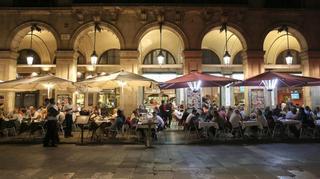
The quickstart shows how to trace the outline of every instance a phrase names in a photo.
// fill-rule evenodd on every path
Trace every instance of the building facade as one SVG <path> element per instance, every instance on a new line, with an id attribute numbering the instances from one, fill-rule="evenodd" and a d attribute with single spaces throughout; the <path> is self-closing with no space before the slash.
<path id="1" fill-rule="evenodd" d="M 205 5 L 197 3 L 182 4 L 181 2 L 168 4 L 138 4 L 87 3 L 80 1 L 59 0 L 43 3 L 36 1 L 30 3 L 9 0 L 1 2 L 0 13 L 1 30 L 0 41 L 0 80 L 5 81 L 31 75 L 50 73 L 63 78 L 75 81 L 99 74 L 125 70 L 163 81 L 194 70 L 241 79 L 245 79 L 268 70 L 298 74 L 320 78 L 320 18 L 319 3 L 315 1 L 280 1 L 284 4 L 270 4 L 265 1 L 232 1 L 228 4 L 209 4 Z M 160 92 L 150 89 L 126 88 L 122 96 L 119 96 L 119 90 L 104 90 L 100 93 L 95 93 L 80 91 L 81 94 L 73 94 L 67 91 L 54 91 L 57 98 L 67 95 L 73 96 L 76 102 L 85 105 L 94 105 L 99 102 L 107 103 L 111 106 L 119 105 L 123 108 L 132 110 L 145 99 Z M 250 105 L 256 105 L 253 101 L 260 93 L 251 88 L 210 88 L 202 90 L 203 95 L 209 96 L 220 104 L 229 105 L 244 103 Z M 297 103 L 303 103 L 314 107 L 320 104 L 319 90 L 316 86 L 295 89 L 277 90 L 274 104 L 290 99 Z M 17 105 L 40 105 L 47 94 L 44 90 L 36 93 L 23 93 L 5 92 L 1 93 L 5 109 L 10 111 Z M 176 97 L 182 102 L 183 91 L 164 91 L 160 96 Z M 159 65 L 156 58 L 160 48 L 164 53 L 165 59 L 164 64 Z M 288 50 L 293 54 L 293 62 L 290 66 L 285 63 L 285 56 Z M 231 64 L 224 64 L 222 58 L 227 49 L 231 56 Z M 97 65 L 91 65 L 90 57 L 94 49 L 97 53 L 98 57 Z M 26 57 L 31 54 L 35 57 L 32 65 L 27 64 Z M 94 43 L 94 28 L 97 23 L 102 30 L 96 32 L 96 42 Z M 225 22 L 228 30 L 220 32 L 220 28 Z M 278 31 L 282 27 L 287 27 L 287 31 Z M 298 97 L 293 97 L 291 93 L 299 93 Z M 160 22 L 163 28 L 160 34 Z M 120 105 L 118 101 L 126 101 Z"/>

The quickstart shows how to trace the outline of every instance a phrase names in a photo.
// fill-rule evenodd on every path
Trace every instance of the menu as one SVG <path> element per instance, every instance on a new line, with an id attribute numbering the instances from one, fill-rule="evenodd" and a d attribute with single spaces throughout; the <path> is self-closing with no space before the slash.
<path id="1" fill-rule="evenodd" d="M 201 108 L 201 92 L 200 90 L 196 92 L 192 91 L 189 87 L 187 90 L 187 107 L 190 108 Z"/>
<path id="2" fill-rule="evenodd" d="M 264 90 L 262 89 L 251 89 L 251 98 L 250 105 L 251 103 L 251 108 L 257 108 L 264 109 L 265 107 L 264 92 Z"/>

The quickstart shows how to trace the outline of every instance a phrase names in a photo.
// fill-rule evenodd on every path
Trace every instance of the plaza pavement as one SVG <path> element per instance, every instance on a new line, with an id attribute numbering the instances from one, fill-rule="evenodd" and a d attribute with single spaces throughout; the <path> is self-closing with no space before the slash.
<path id="1" fill-rule="evenodd" d="M 147 149 L 142 145 L 88 145 L 83 146 L 71 144 L 63 144 L 56 148 L 43 148 L 40 144 L 32 145 L 4 145 L 0 145 L 0 178 L 10 179 L 19 178 L 97 178 L 121 178 L 148 179 L 159 178 L 168 179 L 173 178 L 177 179 L 200 178 L 232 178 L 237 179 L 242 178 L 246 179 L 257 178 L 304 178 L 309 179 L 320 178 L 320 144 L 316 143 L 310 144 L 279 144 L 242 145 L 156 145 L 152 148 Z"/>

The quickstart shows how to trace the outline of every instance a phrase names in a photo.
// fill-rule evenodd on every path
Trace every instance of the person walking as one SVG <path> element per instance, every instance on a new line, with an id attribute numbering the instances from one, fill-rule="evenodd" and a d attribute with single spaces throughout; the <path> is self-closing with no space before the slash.
<path id="1" fill-rule="evenodd" d="M 57 127 L 57 116 L 59 113 L 58 108 L 55 104 L 54 98 L 51 98 L 47 107 L 47 130 L 44 138 L 43 145 L 45 147 L 49 147 L 49 143 L 51 147 L 56 147 L 59 139 Z M 50 143 L 51 141 L 51 145 Z"/>
<path id="2" fill-rule="evenodd" d="M 73 119 L 72 117 L 73 107 L 71 103 L 72 103 L 71 98 L 67 98 L 64 105 L 63 110 L 65 113 L 65 121 L 64 136 L 65 138 L 72 137 L 73 137 L 72 133 Z"/>

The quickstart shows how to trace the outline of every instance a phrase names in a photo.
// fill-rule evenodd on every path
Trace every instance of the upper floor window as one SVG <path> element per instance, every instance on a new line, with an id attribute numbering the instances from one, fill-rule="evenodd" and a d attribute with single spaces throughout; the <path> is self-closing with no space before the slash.
<path id="1" fill-rule="evenodd" d="M 205 64 L 221 64 L 220 60 L 217 54 L 211 50 L 207 49 L 203 49 L 202 52 L 202 63 Z"/>
<path id="2" fill-rule="evenodd" d="M 243 64 L 242 52 L 240 52 L 242 51 L 238 52 L 235 56 L 233 60 L 233 64 L 238 65 Z"/>
<path id="3" fill-rule="evenodd" d="M 30 49 L 23 49 L 18 52 L 19 54 L 19 55 L 17 59 L 17 64 L 27 64 L 27 57 L 31 55 L 31 57 L 32 55 L 34 59 L 33 60 L 33 64 L 41 64 L 41 60 L 39 56 L 34 50 Z"/>
<path id="4" fill-rule="evenodd" d="M 100 57 L 98 61 L 98 64 L 120 64 L 120 50 L 118 49 L 110 49 L 106 51 L 100 56 Z"/>
<path id="5" fill-rule="evenodd" d="M 157 58 L 158 55 L 160 51 L 160 49 L 157 49 L 150 51 L 145 57 L 143 61 L 143 64 L 159 64 Z M 164 56 L 165 57 L 164 64 L 176 64 L 176 61 L 173 55 L 168 51 L 164 49 L 161 49 Z"/>
<path id="6" fill-rule="evenodd" d="M 78 50 L 78 55 L 79 53 L 77 60 L 77 64 L 86 64 L 86 59 L 84 55 L 79 51 Z"/>

